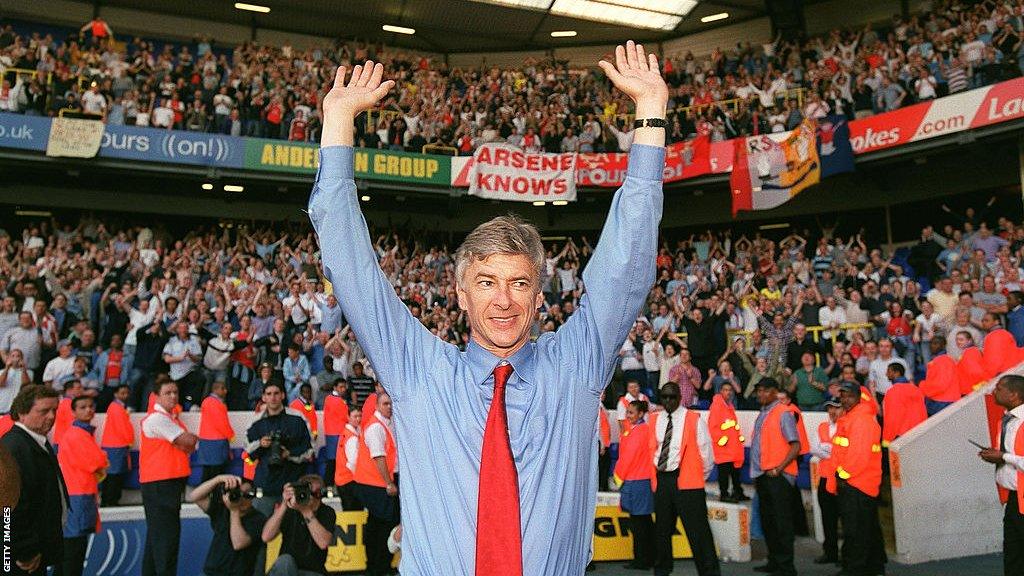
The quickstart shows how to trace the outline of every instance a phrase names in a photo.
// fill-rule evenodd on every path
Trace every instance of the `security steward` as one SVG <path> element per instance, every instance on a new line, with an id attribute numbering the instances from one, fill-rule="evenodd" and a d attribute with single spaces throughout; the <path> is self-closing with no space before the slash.
<path id="1" fill-rule="evenodd" d="M 996 465 L 996 481 L 1005 500 L 1004 521 L 1004 574 L 1024 574 L 1024 492 L 1020 491 L 1024 483 L 1024 432 L 1021 427 L 1024 422 L 1024 377 L 1016 375 L 1005 375 L 997 383 L 993 394 L 996 403 L 1007 410 L 1001 421 L 999 443 L 999 449 L 990 448 L 982 450 L 978 455 L 985 461 Z"/>

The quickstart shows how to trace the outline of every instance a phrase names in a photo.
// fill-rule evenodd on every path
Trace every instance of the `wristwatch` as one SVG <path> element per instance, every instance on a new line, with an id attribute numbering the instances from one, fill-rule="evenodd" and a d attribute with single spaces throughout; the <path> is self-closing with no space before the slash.
<path id="1" fill-rule="evenodd" d="M 634 120 L 633 128 L 637 128 L 651 127 L 658 128 L 667 128 L 667 121 L 663 118 L 646 118 L 642 119 L 638 119 Z"/>

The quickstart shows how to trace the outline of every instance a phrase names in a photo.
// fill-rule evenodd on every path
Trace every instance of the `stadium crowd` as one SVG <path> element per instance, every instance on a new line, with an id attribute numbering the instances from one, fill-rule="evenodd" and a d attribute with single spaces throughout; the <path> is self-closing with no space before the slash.
<path id="1" fill-rule="evenodd" d="M 102 117 L 110 123 L 314 142 L 319 140 L 321 94 L 339 63 L 350 67 L 371 58 L 384 64 L 397 85 L 376 113 L 358 123 L 358 145 L 420 152 L 429 143 L 470 154 L 481 142 L 506 141 L 534 151 L 597 152 L 627 150 L 632 137 L 625 120 L 626 101 L 596 69 L 574 69 L 565 62 L 527 59 L 518 67 L 449 68 L 434 56 L 397 50 L 373 43 L 341 41 L 304 50 L 287 45 L 267 46 L 252 42 L 231 48 L 216 47 L 207 37 L 188 43 L 162 43 L 137 37 L 119 45 L 106 22 L 97 19 L 65 38 L 6 26 L 0 33 L 0 72 L 12 68 L 36 73 L 7 75 L 0 96 L 0 110 L 52 116 L 65 107 Z M 671 88 L 668 140 L 679 141 L 706 133 L 714 140 L 792 129 L 805 117 L 819 117 L 832 113 L 858 118 L 1019 76 L 1024 66 L 1024 8 L 1020 2 L 948 0 L 935 3 L 934 10 L 857 30 L 839 30 L 798 41 L 771 39 L 762 44 L 744 43 L 703 54 L 667 54 L 662 68 Z"/>

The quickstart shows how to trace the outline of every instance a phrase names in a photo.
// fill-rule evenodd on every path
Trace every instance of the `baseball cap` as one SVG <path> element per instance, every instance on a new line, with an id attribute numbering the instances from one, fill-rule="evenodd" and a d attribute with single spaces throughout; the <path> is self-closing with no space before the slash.
<path id="1" fill-rule="evenodd" d="M 858 383 L 848 381 L 844 381 L 839 384 L 840 391 L 845 391 L 855 393 L 860 393 L 860 387 Z"/>
<path id="2" fill-rule="evenodd" d="M 828 407 L 842 407 L 841 403 L 838 398 L 831 398 L 825 402 L 825 406 Z"/>

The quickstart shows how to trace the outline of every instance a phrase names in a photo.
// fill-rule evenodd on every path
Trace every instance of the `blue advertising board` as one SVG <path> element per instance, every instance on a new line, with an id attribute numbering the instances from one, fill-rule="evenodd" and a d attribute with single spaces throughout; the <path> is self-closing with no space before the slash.
<path id="1" fill-rule="evenodd" d="M 50 131 L 51 119 L 47 117 L 20 115 L 21 114 L 0 113 L 0 148 L 10 148 L 26 150 L 41 151 L 46 149 Z"/>
<path id="2" fill-rule="evenodd" d="M 103 136 L 99 153 L 99 157 L 126 159 L 152 162 L 214 166 L 229 168 L 240 168 L 244 166 L 245 152 L 245 143 L 243 138 L 207 133 L 108 125 Z"/>

